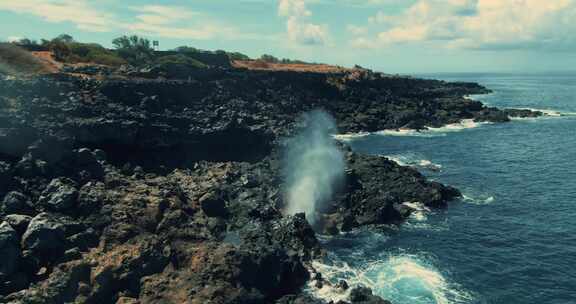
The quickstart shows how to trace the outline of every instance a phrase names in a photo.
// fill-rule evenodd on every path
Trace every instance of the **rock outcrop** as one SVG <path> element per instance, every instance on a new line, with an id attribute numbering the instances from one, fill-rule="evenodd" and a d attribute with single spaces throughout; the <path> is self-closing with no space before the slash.
<path id="1" fill-rule="evenodd" d="M 333 114 L 342 132 L 369 131 L 391 128 L 437 126 L 464 119 L 506 121 L 511 114 L 522 116 L 539 115 L 532 112 L 499 110 L 462 97 L 467 94 L 488 92 L 479 85 L 387 76 L 365 71 L 332 74 L 215 69 L 192 75 L 189 80 L 108 79 L 103 81 L 59 74 L 33 79 L 5 79 L 0 82 L 0 212 L 0 302 L 21 303 L 275 303 L 322 303 L 300 292 L 310 276 L 310 262 L 324 254 L 315 233 L 336 233 L 367 225 L 398 224 L 411 212 L 401 203 L 417 201 L 431 207 L 440 207 L 460 193 L 455 189 L 428 180 L 413 169 L 400 166 L 384 158 L 360 155 L 347 151 L 346 185 L 322 211 L 319 226 L 311 227 L 303 214 L 285 216 L 279 144 L 298 127 L 297 116 L 311 109 L 322 108 Z M 363 289 L 352 294 L 351 303 L 387 303 Z"/>

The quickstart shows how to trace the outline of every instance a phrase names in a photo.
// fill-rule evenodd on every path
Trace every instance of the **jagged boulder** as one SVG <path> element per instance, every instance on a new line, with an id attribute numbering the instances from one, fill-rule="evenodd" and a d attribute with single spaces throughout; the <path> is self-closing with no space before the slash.
<path id="1" fill-rule="evenodd" d="M 59 303 L 85 303 L 85 298 L 83 294 L 86 294 L 89 288 L 90 278 L 90 265 L 84 261 L 73 261 L 58 265 L 45 281 L 41 284 L 33 285 L 33 288 L 24 290 L 10 294 L 3 298 L 0 295 L 0 302 L 5 303 L 50 303 L 54 304 Z"/>
<path id="2" fill-rule="evenodd" d="M 392 303 L 377 296 L 373 294 L 371 289 L 367 287 L 360 286 L 355 288 L 351 290 L 350 295 L 350 302 L 353 304 L 390 304 Z"/>
<path id="3" fill-rule="evenodd" d="M 77 204 L 78 192 L 75 182 L 67 178 L 56 178 L 51 181 L 47 187 L 42 193 L 39 199 L 38 204 L 43 207 L 47 210 L 56 211 L 65 211 L 75 206 L 76 202 Z"/>
<path id="4" fill-rule="evenodd" d="M 61 255 L 64 251 L 65 241 L 65 227 L 61 221 L 54 216 L 47 213 L 41 213 L 31 219 L 26 231 L 22 237 L 22 246 L 23 248 L 32 252 L 38 257 L 42 259 L 47 259 Z"/>
<path id="5" fill-rule="evenodd" d="M 33 210 L 29 201 L 28 197 L 20 192 L 13 191 L 6 194 L 3 199 L 1 209 L 2 213 L 7 214 L 20 214 L 29 215 Z"/>
<path id="6" fill-rule="evenodd" d="M 32 218 L 32 217 L 26 215 L 16 214 L 11 214 L 4 217 L 5 221 L 7 222 L 15 229 L 19 236 L 22 236 L 26 230 Z"/>
<path id="7" fill-rule="evenodd" d="M 239 248 L 230 244 L 203 243 L 192 246 L 183 245 L 179 248 L 175 248 L 175 258 L 181 266 L 174 270 L 148 277 L 144 280 L 140 297 L 143 302 L 204 303 L 272 303 L 283 295 L 297 292 L 308 277 L 308 273 L 297 257 L 288 253 L 280 247 L 262 245 L 254 248 L 243 247 Z"/>
<path id="8" fill-rule="evenodd" d="M 13 274 L 18 268 L 19 261 L 21 256 L 21 252 L 18 240 L 18 236 L 15 230 L 11 227 L 9 223 L 4 221 L 0 225 L 0 281 L 4 280 L 9 276 Z"/>
<path id="9" fill-rule="evenodd" d="M 448 201 L 460 196 L 460 192 L 456 189 L 436 182 L 430 182 L 415 169 L 398 165 L 394 162 L 383 157 L 364 155 L 348 152 L 347 157 L 346 186 L 327 208 L 323 211 L 319 225 L 320 229 L 325 233 L 332 234 L 341 231 L 348 231 L 356 227 L 377 224 L 398 224 L 410 214 L 410 210 L 403 205 L 404 202 L 419 202 L 429 207 L 445 207 Z"/>

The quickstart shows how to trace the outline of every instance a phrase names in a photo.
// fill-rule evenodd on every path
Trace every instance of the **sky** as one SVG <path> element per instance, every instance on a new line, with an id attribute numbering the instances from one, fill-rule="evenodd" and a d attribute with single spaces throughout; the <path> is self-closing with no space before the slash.
<path id="1" fill-rule="evenodd" d="M 160 49 L 170 49 L 184 45 L 211 50 L 221 49 L 241 52 L 253 57 L 269 54 L 279 57 L 349 66 L 358 65 L 389 73 L 480 72 L 540 72 L 576 70 L 576 0 L 168 0 L 160 1 L 138 0 L 0 0 L 0 40 L 10 41 L 26 37 L 31 39 L 52 38 L 63 33 L 71 34 L 77 41 L 98 43 L 111 48 L 111 40 L 119 36 L 135 34 L 160 42 Z"/>

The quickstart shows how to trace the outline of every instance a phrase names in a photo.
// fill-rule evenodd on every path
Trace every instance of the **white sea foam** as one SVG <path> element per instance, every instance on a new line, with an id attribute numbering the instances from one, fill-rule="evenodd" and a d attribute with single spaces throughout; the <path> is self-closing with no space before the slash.
<path id="1" fill-rule="evenodd" d="M 446 125 L 442 127 L 434 128 L 429 128 L 428 131 L 431 132 L 439 132 L 443 133 L 448 132 L 456 132 L 468 129 L 476 128 L 482 126 L 482 125 L 491 124 L 490 122 L 476 122 L 472 119 L 464 119 L 460 121 L 461 122 Z"/>
<path id="2" fill-rule="evenodd" d="M 463 194 L 462 197 L 462 201 L 473 204 L 480 205 L 484 205 L 493 203 L 495 201 L 495 197 L 491 195 L 483 194 Z"/>
<path id="3" fill-rule="evenodd" d="M 576 112 L 572 112 L 560 111 L 551 109 L 547 109 L 527 108 L 516 108 L 514 109 L 524 110 L 528 110 L 536 112 L 541 112 L 543 113 L 543 117 L 556 117 L 571 116 L 575 116 Z M 522 118 L 515 117 L 511 119 L 531 119 L 529 118 Z"/>
<path id="4" fill-rule="evenodd" d="M 333 135 L 334 140 L 335 139 L 341 141 L 351 141 L 355 139 L 364 137 L 370 135 L 370 133 L 368 132 L 361 132 L 357 133 L 339 134 Z"/>
<path id="5" fill-rule="evenodd" d="M 459 122 L 450 124 L 440 127 L 426 127 L 420 130 L 404 128 L 394 129 L 387 129 L 370 133 L 366 132 L 343 134 L 333 135 L 334 138 L 341 141 L 350 141 L 373 134 L 385 136 L 399 136 L 422 137 L 429 137 L 446 136 L 446 133 L 456 132 L 479 127 L 483 125 L 490 124 L 490 122 L 476 122 L 472 119 L 464 119 Z"/>
<path id="6" fill-rule="evenodd" d="M 398 165 L 416 167 L 433 171 L 439 171 L 442 169 L 442 165 L 433 162 L 429 160 L 420 158 L 416 155 L 410 154 L 404 154 L 402 155 L 386 155 L 385 157 L 397 163 Z"/>
<path id="7" fill-rule="evenodd" d="M 401 254 L 402 255 L 391 256 L 385 259 L 368 263 L 360 268 L 355 268 L 345 263 L 337 263 L 333 265 L 329 265 L 317 262 L 313 263 L 313 267 L 321 273 L 323 277 L 334 283 L 344 278 L 351 287 L 363 285 L 371 288 L 374 293 L 395 303 L 435 303 L 440 304 L 463 303 L 469 302 L 472 298 L 468 292 L 461 290 L 457 284 L 449 283 L 443 275 L 424 258 L 415 255 Z M 310 288 L 310 292 L 315 296 L 328 301 L 346 300 L 349 294 L 327 284 L 321 289 Z"/>
<path id="8" fill-rule="evenodd" d="M 375 134 L 389 136 L 428 136 L 431 134 L 426 133 L 426 130 L 419 130 L 411 129 L 402 128 L 398 129 L 388 129 L 380 131 L 375 132 Z"/>
<path id="9" fill-rule="evenodd" d="M 404 202 L 403 205 L 411 209 L 412 211 L 410 217 L 415 220 L 421 222 L 426 220 L 427 218 L 426 214 L 431 211 L 430 210 L 430 209 L 420 202 Z"/>
<path id="10" fill-rule="evenodd" d="M 490 122 L 476 122 L 472 119 L 464 119 L 459 122 L 445 125 L 441 127 L 426 127 L 422 130 L 407 129 L 385 130 L 376 132 L 375 134 L 383 135 L 396 136 L 418 136 L 423 137 L 444 136 L 448 133 L 455 132 L 464 131 L 462 130 L 477 128 L 483 125 L 490 124 Z"/>
<path id="11" fill-rule="evenodd" d="M 491 105 L 485 101 L 486 99 L 495 95 L 495 92 L 490 92 L 492 93 L 478 94 L 473 94 L 465 95 L 464 98 L 469 100 L 480 101 L 485 105 Z"/>

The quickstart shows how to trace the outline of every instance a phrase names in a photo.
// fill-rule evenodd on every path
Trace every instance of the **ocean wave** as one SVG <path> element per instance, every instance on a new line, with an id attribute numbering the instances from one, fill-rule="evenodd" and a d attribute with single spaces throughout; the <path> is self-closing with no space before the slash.
<path id="1" fill-rule="evenodd" d="M 447 222 L 436 222 L 432 225 L 428 220 L 428 215 L 433 211 L 427 207 L 423 204 L 419 202 L 406 202 L 402 204 L 404 205 L 412 210 L 411 214 L 403 224 L 402 227 L 407 230 L 417 230 L 421 231 L 423 230 L 432 232 L 447 231 L 449 227 Z"/>
<path id="2" fill-rule="evenodd" d="M 550 109 L 527 108 L 526 108 L 515 108 L 513 109 L 524 110 L 529 110 L 535 112 L 541 112 L 544 114 L 543 117 L 555 117 L 572 116 L 576 116 L 576 112 L 569 112 Z M 526 118 L 515 117 L 511 119 L 535 119 L 530 117 Z"/>
<path id="3" fill-rule="evenodd" d="M 408 166 L 415 167 L 432 171 L 439 171 L 442 169 L 442 165 L 438 164 L 426 159 L 423 159 L 413 154 L 404 154 L 400 155 L 385 155 L 385 157 L 393 161 L 399 165 L 404 166 Z"/>
<path id="4" fill-rule="evenodd" d="M 494 96 L 497 94 L 494 92 L 489 92 L 491 93 L 479 94 L 473 94 L 465 95 L 464 98 L 469 100 L 480 101 L 485 105 L 490 105 L 484 100 L 486 99 Z"/>
<path id="5" fill-rule="evenodd" d="M 411 209 L 412 211 L 410 215 L 410 218 L 420 222 L 424 221 L 427 219 L 427 215 L 430 211 L 430 209 L 420 202 L 405 202 L 401 204 Z"/>
<path id="6" fill-rule="evenodd" d="M 333 135 L 334 138 L 341 141 L 350 141 L 370 135 L 395 136 L 422 137 L 431 137 L 446 136 L 447 133 L 463 131 L 464 130 L 476 128 L 488 124 L 492 124 L 489 122 L 476 122 L 472 119 L 464 119 L 459 122 L 445 125 L 441 127 L 425 127 L 424 129 L 420 130 L 404 128 L 394 129 L 389 129 L 373 132 L 364 132 L 343 134 Z"/>
<path id="7" fill-rule="evenodd" d="M 461 200 L 467 203 L 469 203 L 479 205 L 484 205 L 493 203 L 495 201 L 495 197 L 491 195 L 485 194 L 471 194 L 467 193 L 469 194 L 463 194 Z"/>
<path id="8" fill-rule="evenodd" d="M 364 137 L 369 135 L 372 133 L 366 132 L 357 132 L 359 133 L 355 133 L 339 134 L 333 135 L 333 138 L 337 140 L 346 142 L 347 141 L 351 141 L 355 139 Z"/>
<path id="9" fill-rule="evenodd" d="M 351 287 L 362 285 L 371 288 L 375 294 L 398 304 L 409 303 L 434 303 L 438 304 L 467 303 L 472 300 L 472 296 L 467 292 L 461 289 L 457 284 L 449 283 L 443 275 L 423 257 L 415 255 L 401 254 L 391 256 L 378 261 L 368 262 L 361 267 L 355 268 L 344 262 L 329 264 L 314 261 L 313 266 L 322 276 L 334 284 L 327 284 L 319 289 L 310 288 L 310 292 L 317 297 L 329 301 L 346 300 L 349 295 L 349 290 L 343 291 L 333 286 L 340 280 L 346 280 Z"/>
<path id="10" fill-rule="evenodd" d="M 430 132 L 437 133 L 456 132 L 468 129 L 471 129 L 479 127 L 483 125 L 491 124 L 491 122 L 476 122 L 472 119 L 464 119 L 457 123 L 449 124 L 448 124 L 442 127 L 434 128 L 429 127 L 426 131 Z"/>

